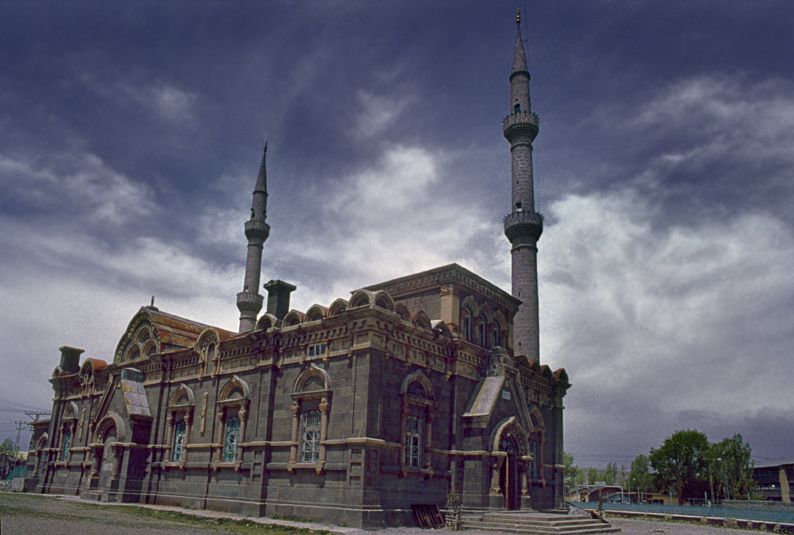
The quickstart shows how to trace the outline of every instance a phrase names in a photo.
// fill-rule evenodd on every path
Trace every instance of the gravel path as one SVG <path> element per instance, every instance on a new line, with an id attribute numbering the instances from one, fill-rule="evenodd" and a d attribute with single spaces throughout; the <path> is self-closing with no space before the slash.
<path id="1" fill-rule="evenodd" d="M 418 528 L 391 528 L 371 531 L 269 519 L 246 519 L 240 516 L 212 511 L 189 511 L 171 507 L 145 506 L 146 514 L 141 514 L 141 507 L 133 507 L 127 512 L 121 507 L 86 502 L 74 497 L 59 498 L 39 495 L 0 493 L 0 535 L 32 535 L 41 533 L 51 535 L 107 535 L 111 525 L 113 535 L 173 535 L 238 534 L 246 532 L 239 529 L 226 529 L 218 523 L 230 518 L 244 520 L 253 524 L 268 524 L 275 527 L 269 530 L 262 526 L 252 527 L 250 533 L 297 533 L 298 528 L 321 529 L 345 535 L 426 535 L 430 534 L 491 535 L 495 533 L 476 530 L 455 532 L 447 530 L 425 530 Z M 725 528 L 678 522 L 662 522 L 613 518 L 609 521 L 615 526 L 621 528 L 624 535 L 759 535 L 758 531 Z M 166 520 L 146 515 L 155 510 L 179 512 L 204 518 L 203 520 L 178 518 Z"/>

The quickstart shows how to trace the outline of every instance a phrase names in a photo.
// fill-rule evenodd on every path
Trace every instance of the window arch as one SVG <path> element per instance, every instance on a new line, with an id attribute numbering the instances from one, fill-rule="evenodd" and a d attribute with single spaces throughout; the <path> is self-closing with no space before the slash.
<path id="1" fill-rule="evenodd" d="M 135 339 L 139 344 L 143 344 L 147 341 L 152 337 L 151 330 L 148 326 L 143 326 L 137 331 Z"/>
<path id="2" fill-rule="evenodd" d="M 301 312 L 296 310 L 292 310 L 284 317 L 282 325 L 284 327 L 289 327 L 298 325 L 304 321 L 304 314 Z"/>
<path id="3" fill-rule="evenodd" d="M 387 310 L 391 311 L 395 311 L 395 305 L 393 300 L 387 292 L 381 290 L 376 292 L 374 296 L 374 305 Z"/>
<path id="4" fill-rule="evenodd" d="M 133 344 L 135 345 L 130 346 L 126 354 L 125 361 L 130 361 L 135 360 L 139 358 L 141 353 L 140 348 L 137 344 Z"/>
<path id="5" fill-rule="evenodd" d="M 401 386 L 402 409 L 401 428 L 401 475 L 405 476 L 411 473 L 429 474 L 432 466 L 430 455 L 434 399 L 432 384 L 428 378 L 418 370 L 405 377 Z"/>
<path id="6" fill-rule="evenodd" d="M 42 459 L 44 456 L 44 450 L 46 449 L 48 440 L 49 440 L 49 436 L 45 431 L 38 440 L 36 446 L 36 452 L 35 450 L 36 459 L 33 472 L 35 474 L 39 473 L 43 464 Z"/>
<path id="7" fill-rule="evenodd" d="M 332 392 L 330 376 L 326 370 L 313 364 L 299 374 L 293 386 L 291 445 L 288 470 L 294 472 L 297 467 L 303 466 L 313 466 L 318 474 L 324 471 L 326 460 L 326 449 L 325 442 L 327 438 L 331 396 Z"/>
<path id="8" fill-rule="evenodd" d="M 313 304 L 307 311 L 304 318 L 305 322 L 319 321 L 326 317 L 328 310 L 324 307 L 318 304 Z"/>
<path id="9" fill-rule="evenodd" d="M 277 324 L 277 318 L 271 314 L 265 312 L 257 321 L 256 326 L 256 330 L 266 330 L 275 327 Z"/>
<path id="10" fill-rule="evenodd" d="M 334 316 L 340 314 L 345 311 L 348 307 L 348 302 L 342 298 L 338 298 L 333 301 L 329 308 L 328 316 Z"/>
<path id="11" fill-rule="evenodd" d="M 247 423 L 248 409 L 250 401 L 250 389 L 247 383 L 235 374 L 223 387 L 219 394 L 219 399 L 216 403 L 216 416 L 218 420 L 218 433 L 216 437 L 217 460 L 215 465 L 216 469 L 223 465 L 234 464 L 235 468 L 239 470 L 242 460 L 242 444 L 244 443 Z"/>
<path id="12" fill-rule="evenodd" d="M 507 339 L 507 330 L 506 326 L 507 322 L 504 320 L 504 316 L 499 311 L 494 314 L 490 329 L 491 347 L 499 346 L 507 349 L 508 342 Z"/>
<path id="13" fill-rule="evenodd" d="M 183 467 L 187 461 L 188 451 L 187 447 L 190 441 L 194 408 L 195 404 L 193 391 L 183 383 L 177 387 L 169 398 L 168 415 L 166 419 L 167 433 L 166 443 L 168 448 L 166 453 L 167 462 L 178 463 Z"/>
<path id="14" fill-rule="evenodd" d="M 140 312 L 131 322 L 126 333 L 122 338 L 117 346 L 115 357 L 115 362 L 120 363 L 132 361 L 145 357 L 150 357 L 160 352 L 160 345 L 159 336 L 156 328 L 151 322 L 149 315 L 145 312 Z"/>
<path id="15" fill-rule="evenodd" d="M 372 302 L 372 293 L 365 290 L 357 290 L 352 296 L 349 302 L 348 308 L 350 309 L 370 305 Z"/>
<path id="16" fill-rule="evenodd" d="M 395 307 L 395 311 L 402 320 L 411 322 L 411 316 L 410 312 L 406 306 L 402 303 L 398 303 Z"/>
<path id="17" fill-rule="evenodd" d="M 432 324 L 427 314 L 423 310 L 419 310 L 413 315 L 412 322 L 417 326 L 428 330 L 432 329 Z"/>
<path id="18" fill-rule="evenodd" d="M 200 361 L 204 363 L 203 369 L 203 373 L 206 374 L 210 372 L 210 366 L 214 361 L 214 367 L 212 367 L 212 374 L 215 375 L 220 372 L 220 361 L 219 356 L 220 336 L 216 329 L 212 328 L 205 328 L 199 335 L 194 345 L 194 350 L 198 356 Z"/>

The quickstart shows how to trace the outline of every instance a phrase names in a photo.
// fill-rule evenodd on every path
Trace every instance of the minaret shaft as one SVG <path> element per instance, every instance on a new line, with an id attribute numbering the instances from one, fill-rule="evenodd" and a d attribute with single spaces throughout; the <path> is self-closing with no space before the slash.
<path id="1" fill-rule="evenodd" d="M 533 164 L 533 142 L 538 132 L 538 118 L 531 110 L 529 83 L 530 79 L 520 29 L 517 25 L 512 71 L 510 77 L 510 113 L 503 120 L 504 135 L 511 147 L 511 179 L 512 201 L 511 211 L 504 219 L 505 233 L 511 243 L 512 269 L 512 294 L 523 301 L 513 319 L 513 349 L 515 355 L 524 355 L 530 362 L 539 363 L 539 317 L 537 263 L 537 242 L 542 232 L 543 224 L 542 216 L 535 211 Z"/>
<path id="2" fill-rule="evenodd" d="M 252 200 L 251 217 L 245 224 L 245 234 L 248 241 L 247 254 L 243 291 L 237 294 L 237 306 L 240 312 L 239 332 L 242 333 L 254 330 L 258 314 L 263 306 L 264 297 L 258 292 L 261 278 L 261 266 L 263 245 L 269 234 L 269 226 L 266 222 L 267 189 L 266 160 L 267 145 L 266 144 Z"/>
<path id="3" fill-rule="evenodd" d="M 531 143 L 518 143 L 511 146 L 511 175 L 514 179 L 512 185 L 512 192 L 513 210 L 517 210 L 534 211 L 534 191 L 532 157 L 533 151 Z"/>

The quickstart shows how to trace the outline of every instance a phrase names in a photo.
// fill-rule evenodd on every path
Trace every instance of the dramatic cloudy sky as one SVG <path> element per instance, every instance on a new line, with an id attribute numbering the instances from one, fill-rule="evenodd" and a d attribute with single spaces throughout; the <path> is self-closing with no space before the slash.
<path id="1" fill-rule="evenodd" d="M 2 382 L 0 389 L 0 438 L 15 435 L 13 420 L 25 419 L 19 408 L 48 408 L 51 392 L 47 381 L 63 344 L 86 348 L 86 355 L 109 358 L 130 317 L 155 294 L 159 308 L 231 329 L 236 327 L 235 293 L 241 289 L 245 249 L 243 233 L 263 139 L 269 139 L 270 237 L 265 246 L 263 279 L 282 278 L 298 284 L 294 305 L 326 304 L 360 286 L 455 261 L 509 290 L 509 249 L 500 224 L 509 204 L 509 154 L 499 123 L 508 110 L 508 81 L 514 35 L 513 2 L 294 2 L 0 2 L 0 319 Z M 535 147 L 537 201 L 548 222 L 540 246 L 542 361 L 568 370 L 574 385 L 566 399 L 566 446 L 580 464 L 627 463 L 678 429 L 701 428 L 715 441 L 740 431 L 760 461 L 794 457 L 794 417 L 791 394 L 794 335 L 794 32 L 794 4 L 787 1 L 535 1 L 525 18 L 534 107 L 543 122 Z"/>

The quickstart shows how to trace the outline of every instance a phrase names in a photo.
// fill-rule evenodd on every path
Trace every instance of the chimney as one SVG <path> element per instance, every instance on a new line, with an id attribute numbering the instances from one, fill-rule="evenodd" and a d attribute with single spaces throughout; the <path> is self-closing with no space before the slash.
<path id="1" fill-rule="evenodd" d="M 296 286 L 280 280 L 270 280 L 264 286 L 268 293 L 267 300 L 267 313 L 272 315 L 279 319 L 283 319 L 290 309 L 290 293 L 296 290 Z"/>
<path id="2" fill-rule="evenodd" d="M 61 352 L 60 368 L 65 373 L 77 373 L 79 370 L 79 362 L 80 356 L 85 350 L 68 346 L 63 346 L 59 348 Z"/>

